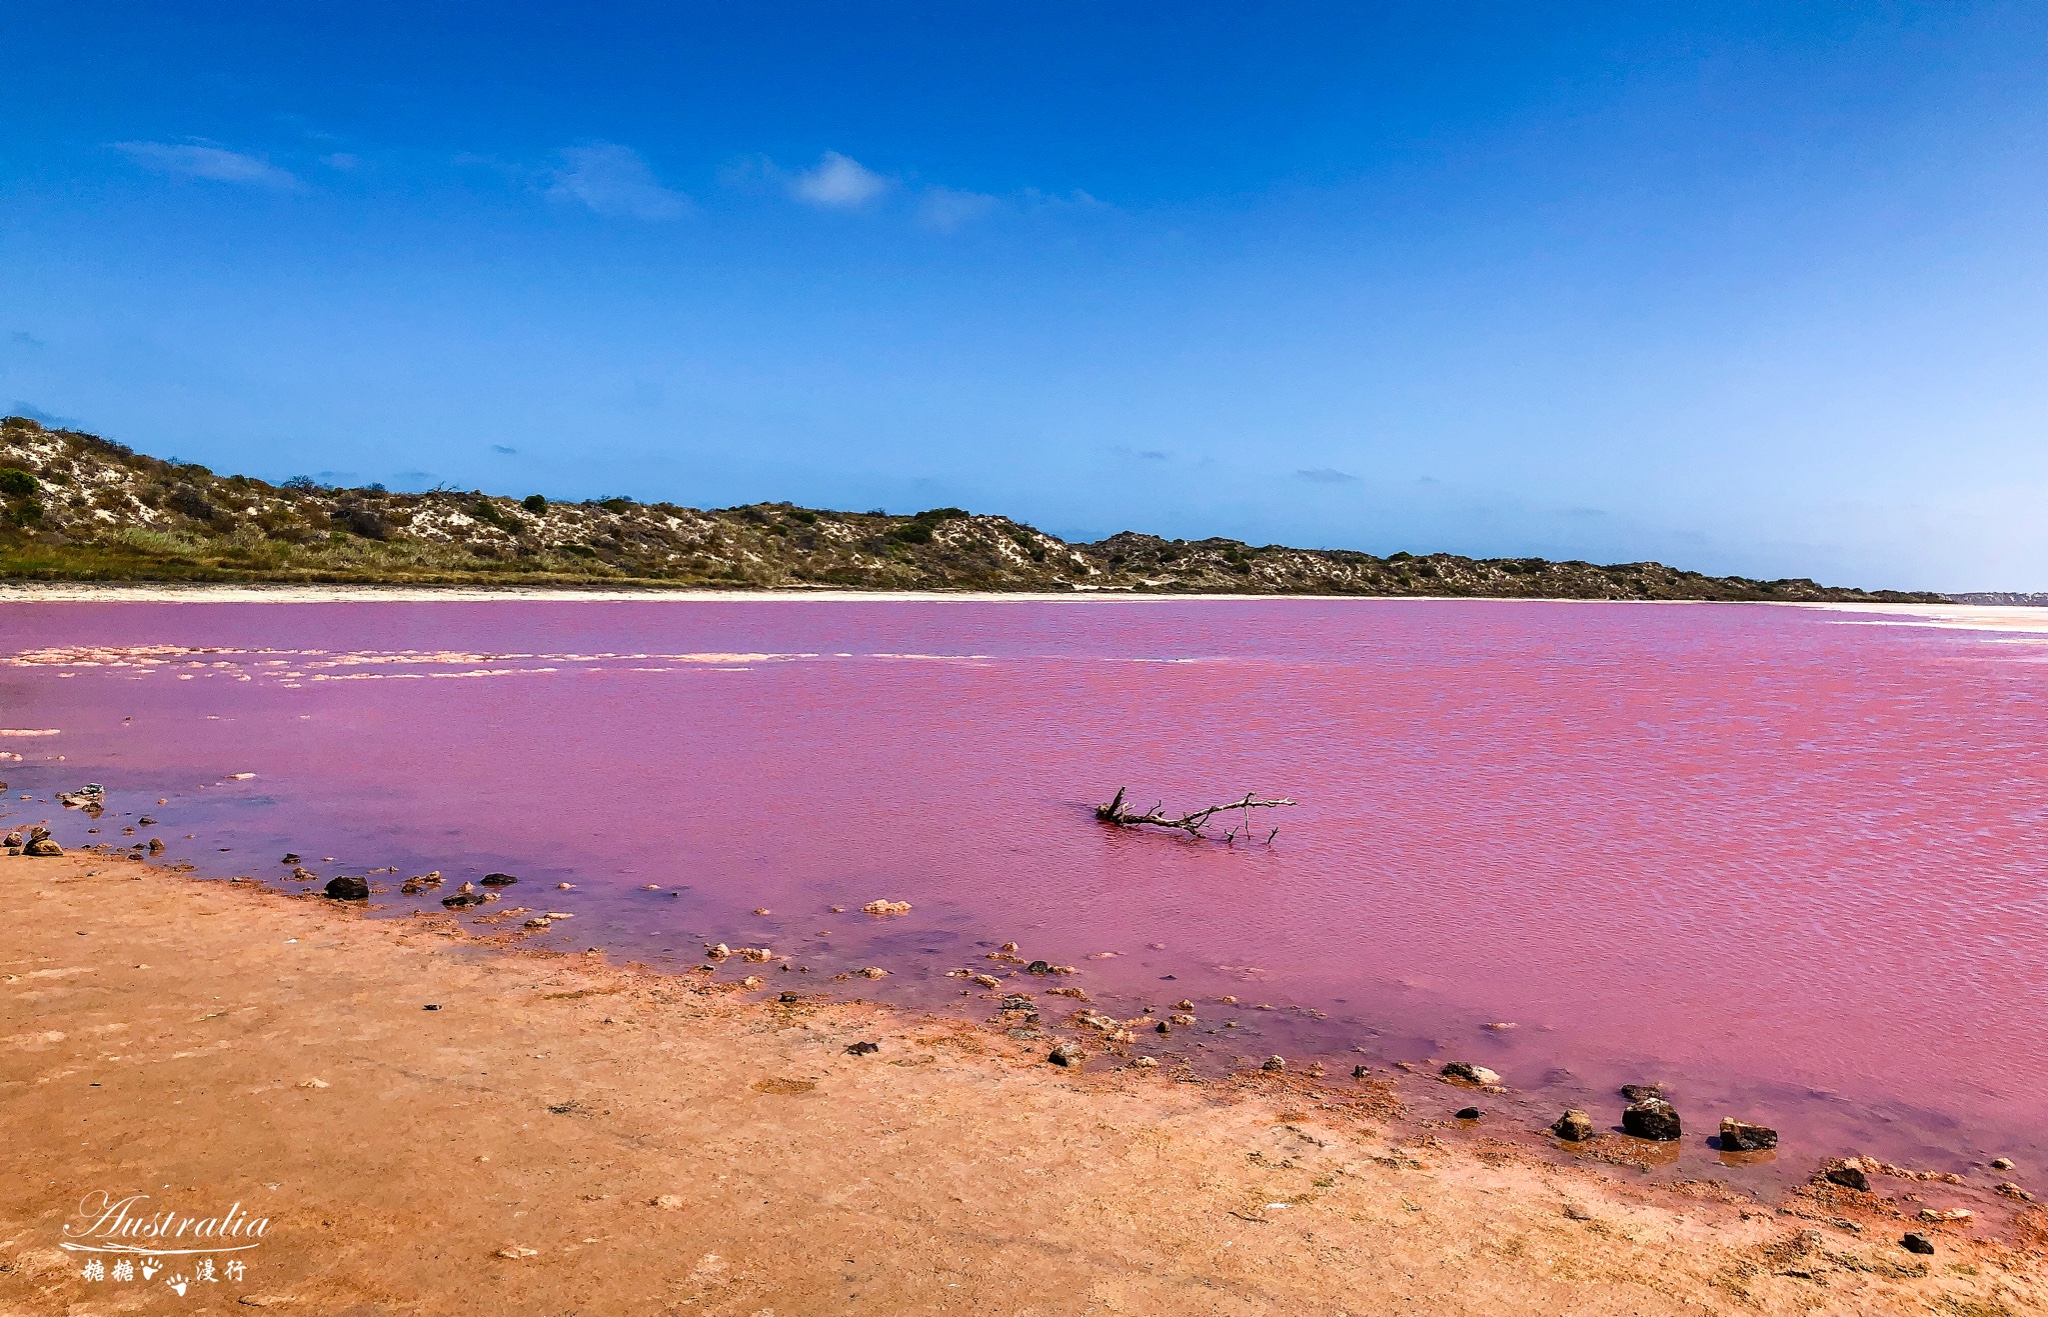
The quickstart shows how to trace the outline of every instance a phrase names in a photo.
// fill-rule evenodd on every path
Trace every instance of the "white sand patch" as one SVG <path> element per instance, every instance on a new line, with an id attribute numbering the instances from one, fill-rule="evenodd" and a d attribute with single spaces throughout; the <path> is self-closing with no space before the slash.
<path id="1" fill-rule="evenodd" d="M 2009 605 L 1854 603 L 1793 603 L 1772 606 L 1810 609 L 1849 614 L 1840 621 L 1880 625 L 1901 625 L 1997 632 L 2020 635 L 2048 634 L 2048 607 Z"/>

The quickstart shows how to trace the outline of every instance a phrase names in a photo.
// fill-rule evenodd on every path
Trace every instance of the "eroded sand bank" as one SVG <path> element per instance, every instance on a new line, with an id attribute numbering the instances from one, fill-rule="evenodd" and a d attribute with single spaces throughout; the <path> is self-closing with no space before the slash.
<path id="1" fill-rule="evenodd" d="M 1913 1184 L 1881 1181 L 1867 1195 L 1821 1185 L 1769 1206 L 1707 1181 L 1665 1191 L 1631 1183 L 1627 1167 L 1572 1165 L 1402 1113 L 1388 1085 L 1280 1074 L 1192 1083 L 1095 1059 L 1079 1074 L 1046 1065 L 1044 1048 L 994 1027 L 815 999 L 783 1003 L 774 980 L 751 992 L 605 965 L 599 956 L 539 956 L 482 945 L 445 920 L 372 920 L 330 902 L 187 878 L 133 861 L 0 857 L 0 1313 L 237 1312 L 250 1305 L 317 1314 L 1338 1313 L 2022 1312 L 2039 1307 L 2042 1233 L 2035 1212 L 1958 1227 L 1909 1226 Z M 150 1280 L 85 1279 L 93 1255 L 60 1248 L 88 1196 L 148 1194 L 135 1211 L 269 1222 L 253 1249 L 166 1255 Z M 1907 1227 L 1933 1235 L 1939 1252 L 1923 1259 L 1898 1247 Z"/>

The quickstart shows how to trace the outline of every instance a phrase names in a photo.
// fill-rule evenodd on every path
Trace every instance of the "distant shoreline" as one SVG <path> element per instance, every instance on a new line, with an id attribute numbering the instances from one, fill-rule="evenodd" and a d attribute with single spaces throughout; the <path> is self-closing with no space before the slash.
<path id="1" fill-rule="evenodd" d="M 595 602 L 758 603 L 766 602 L 1141 603 L 1340 601 L 1367 604 L 1442 603 L 1652 605 L 1759 605 L 1890 616 L 1926 625 L 2009 631 L 2048 630 L 2048 608 L 2020 604 L 1827 601 L 1589 599 L 1568 597 L 1274 593 L 1155 593 L 1113 588 L 1056 592 L 1030 591 L 868 590 L 796 587 L 719 590 L 656 587 L 602 589 L 407 585 L 30 582 L 0 581 L 0 605 L 22 603 L 226 603 Z"/>

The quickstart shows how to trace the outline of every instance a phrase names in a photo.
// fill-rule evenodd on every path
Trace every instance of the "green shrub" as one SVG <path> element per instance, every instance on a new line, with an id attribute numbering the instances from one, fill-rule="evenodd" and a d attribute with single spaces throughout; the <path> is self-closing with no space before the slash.
<path id="1" fill-rule="evenodd" d="M 8 507 L 6 516 L 8 521 L 19 526 L 27 526 L 39 524 L 43 517 L 43 506 L 33 498 L 19 498 Z"/>
<path id="2" fill-rule="evenodd" d="M 31 496 L 37 491 L 38 483 L 33 475 L 26 471 L 11 468 L 0 468 L 0 494 L 15 496 Z"/>
<path id="3" fill-rule="evenodd" d="M 530 513 L 537 515 L 544 514 L 548 508 L 548 500 L 540 494 L 533 494 L 526 497 L 522 502 L 522 506 Z"/>
<path id="4" fill-rule="evenodd" d="M 475 519 L 503 530 L 510 534 L 518 534 L 527 529 L 525 525 L 519 518 L 503 511 L 491 502 L 481 500 L 470 509 L 470 513 Z"/>

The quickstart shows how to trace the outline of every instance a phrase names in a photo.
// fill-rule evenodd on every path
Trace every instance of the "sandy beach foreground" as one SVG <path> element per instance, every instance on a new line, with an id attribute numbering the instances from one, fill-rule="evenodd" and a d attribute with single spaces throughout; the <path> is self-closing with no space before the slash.
<path id="1" fill-rule="evenodd" d="M 834 1002 L 611 966 L 595 955 L 543 956 L 490 947 L 443 919 L 377 920 L 337 905 L 96 856 L 0 859 L 0 1111 L 0 1314 L 222 1312 L 249 1307 L 336 1314 L 1341 1313 L 2021 1312 L 2042 1305 L 2040 1218 L 1962 1229 L 1908 1223 L 1898 1193 L 1814 1187 L 1767 1206 L 1709 1181 L 1653 1190 L 1617 1166 L 1567 1165 L 1405 1114 L 1389 1085 L 1281 1073 L 1199 1082 L 1095 1059 L 1075 1073 L 997 1027 Z M 145 1240 L 158 1254 L 65 1250 L 125 1238 L 94 1222 L 130 1195 L 129 1220 L 193 1221 L 187 1236 Z M 1908 1227 L 1935 1238 L 1931 1258 L 1899 1247 Z"/>

